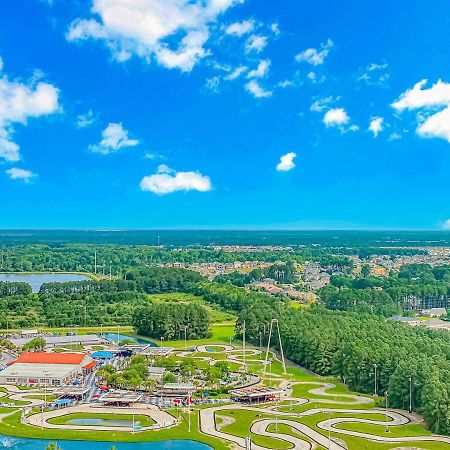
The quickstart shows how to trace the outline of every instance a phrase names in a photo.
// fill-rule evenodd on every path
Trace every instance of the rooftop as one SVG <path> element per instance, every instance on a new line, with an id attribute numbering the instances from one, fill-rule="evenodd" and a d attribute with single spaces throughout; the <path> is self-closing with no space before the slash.
<path id="1" fill-rule="evenodd" d="M 84 353 L 56 353 L 34 352 L 23 352 L 19 357 L 14 364 L 20 363 L 33 364 L 53 364 L 74 365 L 78 365 L 82 363 L 84 359 L 87 355 Z"/>

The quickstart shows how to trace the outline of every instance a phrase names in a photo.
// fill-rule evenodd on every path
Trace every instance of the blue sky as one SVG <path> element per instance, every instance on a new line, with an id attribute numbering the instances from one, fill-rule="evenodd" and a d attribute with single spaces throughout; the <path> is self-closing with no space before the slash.
<path id="1" fill-rule="evenodd" d="M 450 228 L 450 6 L 438 0 L 399 2 L 324 1 L 206 0 L 195 2 L 187 0 L 7 0 L 0 3 L 0 187 L 2 194 L 0 227 L 103 228 L 208 227 L 219 228 L 422 228 L 431 229 Z"/>

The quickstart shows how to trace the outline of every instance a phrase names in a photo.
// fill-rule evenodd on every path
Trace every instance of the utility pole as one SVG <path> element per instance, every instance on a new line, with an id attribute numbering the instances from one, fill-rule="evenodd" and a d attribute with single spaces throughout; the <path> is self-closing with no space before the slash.
<path id="1" fill-rule="evenodd" d="M 244 319 L 243 326 L 243 360 L 244 372 L 246 372 L 246 322 Z"/>
<path id="2" fill-rule="evenodd" d="M 409 413 L 412 413 L 412 379 L 413 378 L 409 377 Z"/>
<path id="3" fill-rule="evenodd" d="M 94 254 L 94 273 L 97 274 L 97 251 L 95 251 Z"/>
<path id="4" fill-rule="evenodd" d="M 373 364 L 374 370 L 374 395 L 377 396 L 377 392 L 378 388 L 377 383 L 377 364 Z"/>
<path id="5" fill-rule="evenodd" d="M 390 432 L 388 424 L 388 391 L 386 391 L 385 394 L 385 432 L 388 433 Z"/>
<path id="6" fill-rule="evenodd" d="M 110 261 L 109 270 L 109 279 L 111 282 L 112 278 L 112 264 Z"/>
<path id="7" fill-rule="evenodd" d="M 185 326 L 184 327 L 184 337 L 185 351 L 187 351 L 187 328 L 189 327 Z"/>

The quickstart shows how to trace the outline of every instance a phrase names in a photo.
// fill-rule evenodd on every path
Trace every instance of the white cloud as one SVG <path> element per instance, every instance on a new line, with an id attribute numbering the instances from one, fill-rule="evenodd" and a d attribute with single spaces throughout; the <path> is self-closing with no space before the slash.
<path id="1" fill-rule="evenodd" d="M 4 74 L 0 79 L 0 157 L 7 161 L 14 162 L 20 160 L 20 148 L 12 139 L 14 132 L 13 124 L 19 123 L 25 126 L 29 118 L 36 118 L 54 113 L 60 110 L 59 101 L 59 90 L 54 86 L 50 84 L 39 80 L 39 76 L 34 76 L 31 80 L 25 83 L 17 80 L 11 81 Z"/>
<path id="2" fill-rule="evenodd" d="M 417 109 L 426 107 L 443 106 L 450 105 L 450 83 L 446 83 L 439 79 L 431 88 L 425 89 L 422 88 L 427 84 L 427 79 L 424 79 L 415 84 L 413 88 L 406 91 L 400 95 L 399 99 L 394 102 L 391 106 L 398 111 L 402 111 L 406 109 Z"/>
<path id="3" fill-rule="evenodd" d="M 241 75 L 247 71 L 248 71 L 248 67 L 244 66 L 238 66 L 232 71 L 231 71 L 229 75 L 225 76 L 225 80 L 227 80 L 231 81 L 236 79 L 241 76 Z"/>
<path id="4" fill-rule="evenodd" d="M 266 90 L 262 87 L 260 85 L 256 80 L 252 79 L 245 86 L 246 90 L 250 93 L 256 98 L 264 98 L 271 97 L 273 93 L 272 91 L 268 90 Z"/>
<path id="5" fill-rule="evenodd" d="M 94 112 L 90 109 L 87 113 L 78 115 L 77 118 L 77 127 L 80 128 L 85 128 L 90 126 L 95 122 L 96 118 Z"/>
<path id="6" fill-rule="evenodd" d="M 248 53 L 253 52 L 260 53 L 267 45 L 267 37 L 260 35 L 251 35 L 247 40 L 245 47 L 245 51 Z"/>
<path id="7" fill-rule="evenodd" d="M 325 114 L 323 118 L 323 122 L 327 127 L 342 126 L 347 124 L 351 120 L 344 108 L 340 107 L 339 108 L 335 108 L 328 110 Z"/>
<path id="8" fill-rule="evenodd" d="M 332 40 L 328 39 L 326 43 L 321 43 L 321 51 L 314 48 L 309 48 L 299 53 L 295 57 L 296 62 L 305 62 L 311 65 L 315 66 L 323 64 L 331 49 L 333 48 L 334 44 Z"/>
<path id="9" fill-rule="evenodd" d="M 446 230 L 450 230 L 450 219 L 447 220 L 443 223 L 442 228 Z"/>
<path id="10" fill-rule="evenodd" d="M 254 27 L 254 21 L 252 20 L 248 20 L 240 22 L 236 22 L 230 25 L 225 29 L 225 33 L 229 35 L 234 35 L 240 37 L 253 31 Z"/>
<path id="11" fill-rule="evenodd" d="M 310 111 L 317 112 L 321 112 L 329 107 L 330 104 L 334 103 L 340 99 L 340 97 L 339 97 L 327 96 L 329 97 L 320 98 L 316 100 L 312 103 L 310 107 Z"/>
<path id="12" fill-rule="evenodd" d="M 111 51 L 115 59 L 119 61 L 125 61 L 135 55 L 149 62 L 153 59 L 167 68 L 176 68 L 182 71 L 191 71 L 198 61 L 210 53 L 205 45 L 210 36 L 210 25 L 218 22 L 219 16 L 235 5 L 245 0 L 205 0 L 201 2 L 194 2 L 187 0 L 92 0 L 91 17 L 87 19 L 80 18 L 71 23 L 65 37 L 70 41 L 78 41 L 92 39 L 103 41 Z"/>
<path id="13" fill-rule="evenodd" d="M 16 180 L 22 180 L 27 183 L 31 181 L 36 175 L 36 174 L 28 170 L 23 169 L 14 167 L 9 169 L 5 171 L 11 179 Z"/>
<path id="14" fill-rule="evenodd" d="M 293 151 L 282 156 L 281 157 L 279 162 L 276 167 L 277 172 L 278 171 L 289 171 L 296 167 L 295 166 L 294 160 L 297 155 Z"/>
<path id="15" fill-rule="evenodd" d="M 400 112 L 407 110 L 420 110 L 420 114 L 418 114 L 418 119 L 419 123 L 416 131 L 419 136 L 432 138 L 435 137 L 445 139 L 450 143 L 450 83 L 446 83 L 439 79 L 431 88 L 423 89 L 428 82 L 425 78 L 414 85 L 413 88 L 406 91 L 391 105 L 394 109 Z"/>
<path id="16" fill-rule="evenodd" d="M 276 86 L 282 88 L 286 88 L 293 87 L 295 85 L 294 81 L 286 79 L 287 80 L 285 80 L 278 82 Z"/>
<path id="17" fill-rule="evenodd" d="M 373 133 L 374 137 L 377 137 L 379 133 L 383 130 L 383 125 L 384 119 L 381 117 L 373 117 L 370 121 L 368 129 L 370 131 Z"/>
<path id="18" fill-rule="evenodd" d="M 128 131 L 124 129 L 122 123 L 109 123 L 107 127 L 103 130 L 102 134 L 102 138 L 99 144 L 91 145 L 90 144 L 89 148 L 92 152 L 99 153 L 104 155 L 116 152 L 122 148 L 138 146 L 139 141 L 135 139 L 130 139 L 128 136 Z"/>
<path id="19" fill-rule="evenodd" d="M 141 190 L 145 191 L 149 191 L 159 195 L 163 195 L 179 191 L 193 191 L 206 192 L 212 190 L 212 185 L 209 177 L 205 176 L 198 172 L 177 172 L 164 165 L 160 165 L 158 168 L 157 173 L 144 177 L 140 183 Z"/>
<path id="20" fill-rule="evenodd" d="M 382 63 L 372 63 L 360 71 L 360 75 L 358 77 L 358 81 L 362 81 L 368 85 L 376 85 L 381 86 L 385 84 L 391 76 L 387 70 L 388 66 L 387 62 Z"/>
<path id="21" fill-rule="evenodd" d="M 0 56 L 0 73 L 3 69 L 4 63 L 3 64 L 3 60 Z"/>
<path id="22" fill-rule="evenodd" d="M 270 28 L 274 35 L 276 36 L 280 35 L 281 31 L 280 30 L 279 24 L 275 22 L 270 25 Z"/>
<path id="23" fill-rule="evenodd" d="M 267 59 L 265 60 L 260 60 L 260 61 L 256 69 L 250 71 L 247 76 L 249 78 L 262 78 L 266 76 L 270 70 L 271 62 L 271 61 Z"/>
<path id="24" fill-rule="evenodd" d="M 418 127 L 416 131 L 418 135 L 431 138 L 435 137 L 445 139 L 450 143 L 450 105 L 444 109 L 434 114 L 429 117 L 422 123 Z"/>

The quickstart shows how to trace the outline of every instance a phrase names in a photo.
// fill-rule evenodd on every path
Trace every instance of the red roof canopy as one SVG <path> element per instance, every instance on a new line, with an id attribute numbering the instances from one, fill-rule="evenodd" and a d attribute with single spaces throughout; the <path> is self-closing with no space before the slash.
<path id="1" fill-rule="evenodd" d="M 15 363 L 42 364 L 60 364 L 77 365 L 81 364 L 84 359 L 87 355 L 83 353 L 56 353 L 34 352 L 26 352 L 21 354 Z"/>

